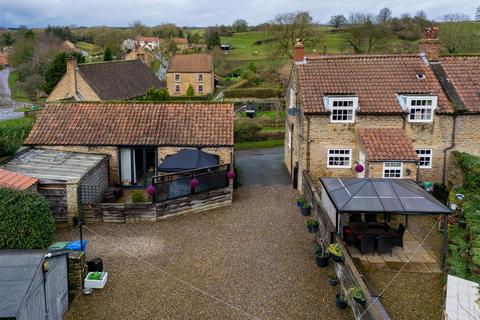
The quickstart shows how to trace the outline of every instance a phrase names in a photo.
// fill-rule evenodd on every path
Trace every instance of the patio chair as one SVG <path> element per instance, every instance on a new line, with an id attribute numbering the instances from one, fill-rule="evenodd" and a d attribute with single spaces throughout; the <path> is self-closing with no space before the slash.
<path id="1" fill-rule="evenodd" d="M 375 223 L 379 222 L 377 220 L 377 215 L 375 214 L 365 214 L 365 222 L 368 223 Z"/>
<path id="2" fill-rule="evenodd" d="M 392 253 L 393 241 L 393 236 L 391 236 L 379 235 L 378 237 L 377 250 L 379 254 L 386 254 L 386 253 L 390 254 L 391 257 Z"/>
<path id="3" fill-rule="evenodd" d="M 360 223 L 362 222 L 361 215 L 362 214 L 350 214 L 349 217 L 349 222 L 352 223 Z"/>
<path id="4" fill-rule="evenodd" d="M 400 224 L 397 230 L 393 236 L 393 244 L 394 246 L 398 246 L 403 248 L 403 238 L 405 231 L 405 226 L 402 224 Z"/>
<path id="5" fill-rule="evenodd" d="M 375 242 L 376 236 L 374 235 L 361 235 L 360 238 L 360 250 L 362 254 L 367 253 L 374 253 L 375 247 Z"/>

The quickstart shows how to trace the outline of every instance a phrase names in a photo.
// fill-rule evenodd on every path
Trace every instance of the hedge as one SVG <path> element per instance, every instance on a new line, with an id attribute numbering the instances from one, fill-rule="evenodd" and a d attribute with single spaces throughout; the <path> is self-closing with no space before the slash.
<path id="1" fill-rule="evenodd" d="M 53 240 L 55 228 L 55 224 L 49 204 L 43 196 L 37 193 L 6 188 L 0 188 L 0 249 L 37 249 L 46 248 Z"/>
<path id="2" fill-rule="evenodd" d="M 0 157 L 12 155 L 23 143 L 23 142 L 32 128 L 34 121 L 31 117 L 27 118 L 21 118 L 17 119 L 7 120 L 0 121 Z"/>
<path id="3" fill-rule="evenodd" d="M 480 158 L 466 153 L 454 152 L 455 165 L 460 169 L 463 175 L 463 186 L 458 186 L 451 190 L 449 198 L 449 203 L 455 203 L 460 208 L 450 220 L 449 233 L 449 253 L 448 264 L 451 272 L 457 276 L 475 281 L 480 281 L 480 181 L 478 177 L 480 174 Z M 464 197 L 458 197 L 457 194 L 463 194 Z"/>
<path id="4" fill-rule="evenodd" d="M 284 139 L 285 133 L 282 131 L 261 131 L 262 127 L 260 126 L 258 122 L 251 119 L 240 119 L 235 122 L 234 132 L 234 136 L 235 142 L 245 142 L 258 141 L 271 140 Z"/>
<path id="5" fill-rule="evenodd" d="M 260 88 L 254 87 L 256 88 L 246 88 L 228 89 L 224 91 L 225 98 L 242 98 L 246 97 L 255 98 L 275 98 L 279 97 L 281 93 L 281 89 L 267 88 Z"/>

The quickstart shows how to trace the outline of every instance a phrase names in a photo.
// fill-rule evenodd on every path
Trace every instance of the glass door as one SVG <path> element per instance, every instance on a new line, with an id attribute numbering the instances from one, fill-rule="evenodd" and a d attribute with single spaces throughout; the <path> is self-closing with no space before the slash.
<path id="1" fill-rule="evenodd" d="M 151 148 L 138 147 L 134 148 L 120 148 L 119 155 L 120 175 L 120 179 L 124 187 L 140 188 L 144 188 L 151 183 L 151 178 L 157 174 L 157 153 L 156 148 Z"/>

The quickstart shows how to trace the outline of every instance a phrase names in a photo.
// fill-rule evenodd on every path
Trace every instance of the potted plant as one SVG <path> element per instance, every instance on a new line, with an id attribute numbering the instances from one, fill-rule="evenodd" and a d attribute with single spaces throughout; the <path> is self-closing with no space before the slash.
<path id="1" fill-rule="evenodd" d="M 329 260 L 329 254 L 323 242 L 321 242 L 316 245 L 315 250 L 315 260 L 318 267 L 323 268 L 328 266 Z"/>
<path id="2" fill-rule="evenodd" d="M 347 308 L 348 304 L 346 298 L 342 293 L 338 293 L 336 296 L 336 307 L 339 309 L 343 309 Z"/>
<path id="3" fill-rule="evenodd" d="M 310 219 L 306 221 L 306 225 L 309 232 L 310 233 L 314 233 L 318 232 L 319 228 L 319 226 L 318 222 L 314 219 Z"/>
<path id="4" fill-rule="evenodd" d="M 103 289 L 107 281 L 108 273 L 106 272 L 88 272 L 84 282 L 84 286 L 85 288 L 98 289 Z"/>
<path id="5" fill-rule="evenodd" d="M 366 303 L 366 299 L 364 297 L 362 289 L 361 290 L 360 286 L 356 285 L 357 286 L 352 287 L 347 290 L 347 296 L 348 300 L 353 301 L 355 301 L 361 305 L 365 307 Z"/>
<path id="6" fill-rule="evenodd" d="M 306 199 L 304 197 L 300 196 L 296 198 L 296 204 L 297 208 L 301 208 L 304 203 L 306 203 Z"/>
<path id="7" fill-rule="evenodd" d="M 310 209 L 311 209 L 310 205 L 306 202 L 304 202 L 300 208 L 301 212 L 303 216 L 309 216 L 310 214 Z"/>
<path id="8" fill-rule="evenodd" d="M 328 283 L 332 286 L 336 286 L 338 283 L 338 278 L 336 274 L 332 274 L 328 275 Z"/>
<path id="9" fill-rule="evenodd" d="M 328 251 L 332 259 L 333 260 L 338 263 L 342 263 L 344 262 L 344 258 L 342 250 L 337 243 L 333 243 L 328 246 Z"/>

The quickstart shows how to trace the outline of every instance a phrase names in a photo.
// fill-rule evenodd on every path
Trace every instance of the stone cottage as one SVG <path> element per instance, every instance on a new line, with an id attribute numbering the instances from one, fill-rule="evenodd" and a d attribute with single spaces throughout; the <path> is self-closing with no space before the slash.
<path id="1" fill-rule="evenodd" d="M 233 105 L 224 103 L 129 103 L 125 102 L 111 103 L 48 103 L 24 143 L 29 146 L 60 151 L 109 155 L 109 183 L 121 183 L 124 187 L 145 188 L 158 173 L 158 166 L 168 155 L 172 155 L 185 148 L 195 148 L 219 156 L 219 164 L 231 164 L 233 160 Z"/>
<path id="2" fill-rule="evenodd" d="M 76 58 L 67 58 L 67 71 L 48 97 L 47 102 L 63 100 L 85 101 L 129 100 L 145 95 L 148 89 L 165 87 L 165 84 L 157 78 L 147 66 L 140 60 L 128 60 L 82 64 L 77 64 Z"/>
<path id="3" fill-rule="evenodd" d="M 193 87 L 195 96 L 200 96 L 213 93 L 215 86 L 213 58 L 210 54 L 176 54 L 171 58 L 167 72 L 167 85 L 170 96 L 185 96 L 190 85 Z"/>
<path id="4" fill-rule="evenodd" d="M 409 178 L 418 181 L 445 182 L 450 151 L 458 150 L 480 155 L 480 136 L 477 132 L 480 122 L 480 57 L 440 57 L 440 43 L 437 37 L 438 29 L 432 28 L 426 32 L 426 38 L 420 41 L 420 54 L 406 55 L 305 55 L 301 39 L 295 46 L 295 62 L 292 68 L 287 95 L 288 115 L 286 121 L 285 163 L 291 174 L 293 184 L 302 188 L 302 171 L 307 171 L 313 176 L 346 176 L 398 178 Z"/>

